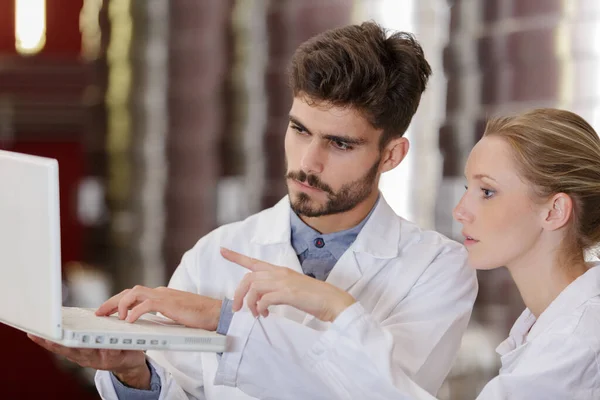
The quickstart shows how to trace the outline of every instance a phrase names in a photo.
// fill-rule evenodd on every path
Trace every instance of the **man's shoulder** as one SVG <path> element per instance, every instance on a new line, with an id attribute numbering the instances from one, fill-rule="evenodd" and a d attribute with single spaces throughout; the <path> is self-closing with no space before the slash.
<path id="1" fill-rule="evenodd" d="M 266 225 L 268 224 L 282 212 L 283 205 L 279 203 L 274 206 L 260 211 L 247 217 L 243 220 L 222 225 L 200 238 L 192 250 L 200 247 L 217 245 L 226 247 L 246 245 L 263 232 Z"/>
<path id="2" fill-rule="evenodd" d="M 400 246 L 406 249 L 427 247 L 433 249 L 437 249 L 442 254 L 459 253 L 457 254 L 466 255 L 466 250 L 463 245 L 441 233 L 434 230 L 422 228 L 415 223 L 399 217 L 401 221 L 400 227 L 401 231 L 400 238 Z"/>

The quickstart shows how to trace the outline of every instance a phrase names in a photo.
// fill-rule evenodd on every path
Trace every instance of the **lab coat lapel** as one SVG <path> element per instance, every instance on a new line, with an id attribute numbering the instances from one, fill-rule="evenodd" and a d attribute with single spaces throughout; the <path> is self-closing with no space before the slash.
<path id="1" fill-rule="evenodd" d="M 345 291 L 352 287 L 361 277 L 362 273 L 355 253 L 349 249 L 342 256 L 335 265 L 328 277 L 326 282 L 331 284 Z"/>
<path id="2" fill-rule="evenodd" d="M 291 244 L 291 231 L 290 214 L 291 210 L 288 197 L 286 196 L 273 207 L 264 211 L 262 216 L 257 222 L 256 230 L 251 241 L 258 246 L 258 253 L 251 256 L 261 260 L 279 266 L 284 266 L 302 274 L 303 272 L 297 256 Z M 275 306 L 270 308 L 271 313 L 274 313 L 295 321 L 301 323 L 307 314 L 289 306 Z"/>
<path id="3" fill-rule="evenodd" d="M 388 205 L 381 194 L 376 208 L 350 248 L 346 251 L 338 261 L 328 277 L 327 282 L 338 287 L 343 290 L 348 291 L 369 269 L 385 264 L 376 262 L 379 259 L 389 259 L 398 256 L 398 249 L 400 226 L 399 218 Z"/>
<path id="4" fill-rule="evenodd" d="M 262 212 L 261 218 L 257 220 L 256 230 L 251 240 L 252 243 L 259 246 L 259 253 L 251 256 L 261 260 L 279 266 L 284 266 L 298 272 L 303 273 L 302 269 L 297 256 L 291 244 L 291 227 L 290 216 L 291 210 L 288 197 L 286 196 L 273 207 Z"/>
<path id="5" fill-rule="evenodd" d="M 364 275 L 372 276 L 385 266 L 387 260 L 398 256 L 398 250 L 400 238 L 400 219 L 386 202 L 381 194 L 375 209 L 353 244 L 342 256 L 335 265 L 328 277 L 325 281 L 345 291 L 353 291 L 355 296 L 361 291 L 366 289 L 364 283 L 361 287 L 355 286 Z M 311 326 L 320 325 L 320 321 L 317 321 L 315 317 L 308 315 L 304 323 Z"/>

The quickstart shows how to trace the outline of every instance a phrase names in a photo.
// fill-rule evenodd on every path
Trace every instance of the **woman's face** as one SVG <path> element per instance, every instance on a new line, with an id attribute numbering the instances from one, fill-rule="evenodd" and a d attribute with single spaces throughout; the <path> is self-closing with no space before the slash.
<path id="1" fill-rule="evenodd" d="M 508 265 L 522 258 L 534 247 L 542 232 L 540 207 L 533 201 L 531 187 L 520 178 L 508 143 L 502 138 L 492 136 L 483 138 L 473 149 L 468 158 L 465 170 L 467 190 L 453 211 L 454 218 L 463 225 L 464 242 L 469 254 L 469 262 L 475 269 L 490 269 Z"/>

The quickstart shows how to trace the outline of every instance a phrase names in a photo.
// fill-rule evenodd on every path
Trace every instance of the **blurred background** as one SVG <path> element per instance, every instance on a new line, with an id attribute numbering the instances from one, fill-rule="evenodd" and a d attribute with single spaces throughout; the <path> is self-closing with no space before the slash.
<path id="1" fill-rule="evenodd" d="M 327 29 L 371 19 L 388 28 L 414 32 L 435 72 L 407 135 L 412 145 L 407 161 L 383 176 L 380 188 L 394 209 L 406 218 L 459 240 L 460 232 L 450 213 L 463 191 L 462 169 L 469 151 L 480 136 L 487 116 L 542 106 L 564 107 L 581 114 L 598 130 L 600 118 L 600 1 L 591 0 L 65 0 L 0 0 L 0 148 L 55 158 L 60 162 L 62 249 L 65 305 L 96 307 L 114 292 L 135 285 L 165 286 L 184 251 L 215 227 L 245 217 L 277 202 L 285 193 L 283 140 L 291 98 L 286 82 L 286 68 L 294 49 L 304 40 Z M 506 270 L 480 272 L 480 292 L 472 321 L 455 364 L 439 395 L 441 399 L 474 399 L 485 383 L 499 371 L 495 346 L 504 339 L 523 306 Z M 91 370 L 79 368 L 38 348 L 20 332 L 0 324 L 0 340 L 6 344 L 0 369 L 1 398 L 96 399 Z"/>

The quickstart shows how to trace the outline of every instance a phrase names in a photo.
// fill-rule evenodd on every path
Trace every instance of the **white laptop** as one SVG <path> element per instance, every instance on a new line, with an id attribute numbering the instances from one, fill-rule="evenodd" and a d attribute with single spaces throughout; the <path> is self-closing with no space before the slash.
<path id="1" fill-rule="evenodd" d="M 146 350 L 150 349 L 192 351 L 221 352 L 225 350 L 226 336 L 213 332 L 181 326 L 168 319 L 148 313 L 134 324 L 119 320 L 116 316 L 96 317 L 92 309 L 62 307 L 58 164 L 56 160 L 0 150 L 0 322 L 69 347 L 105 348 Z"/>

